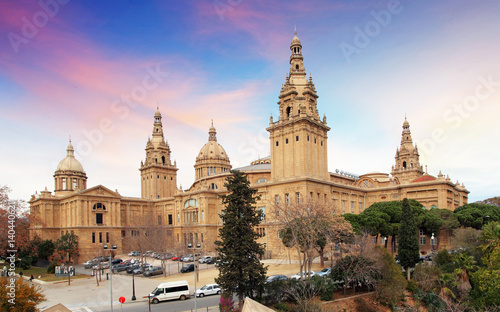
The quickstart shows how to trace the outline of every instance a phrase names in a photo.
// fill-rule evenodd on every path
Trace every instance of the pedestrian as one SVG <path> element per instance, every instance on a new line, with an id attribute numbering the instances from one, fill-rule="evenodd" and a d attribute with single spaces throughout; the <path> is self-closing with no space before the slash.
<path id="1" fill-rule="evenodd" d="M 29 281 L 32 282 L 34 278 L 34 277 L 32 274 Z"/>
<path id="2" fill-rule="evenodd" d="M 24 277 L 23 276 L 23 272 L 21 270 L 19 274 L 20 278 Z"/>

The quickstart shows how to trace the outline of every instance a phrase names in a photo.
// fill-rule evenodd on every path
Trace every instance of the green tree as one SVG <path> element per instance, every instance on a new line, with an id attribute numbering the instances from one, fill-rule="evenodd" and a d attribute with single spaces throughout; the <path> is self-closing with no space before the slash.
<path id="1" fill-rule="evenodd" d="M 55 250 L 55 246 L 54 242 L 51 241 L 53 240 L 44 240 L 46 241 L 41 241 L 37 247 L 37 251 L 39 259 L 48 260 L 48 256 L 49 257 L 53 254 Z"/>
<path id="2" fill-rule="evenodd" d="M 78 256 L 79 252 L 79 240 L 78 236 L 71 232 L 68 232 L 62 236 L 56 241 L 55 246 L 57 251 L 61 252 L 66 253 L 68 257 L 68 261 L 71 261 L 71 259 Z"/>
<path id="3" fill-rule="evenodd" d="M 466 204 L 457 208 L 454 212 L 458 219 L 461 225 L 467 227 L 471 227 L 479 230 L 487 223 L 491 221 L 500 221 L 500 207 L 493 205 L 473 203 L 469 204 Z"/>
<path id="4" fill-rule="evenodd" d="M 401 224 L 399 231 L 399 240 L 398 259 L 400 260 L 400 264 L 406 269 L 407 273 L 407 279 L 410 280 L 410 269 L 414 267 L 416 263 L 418 263 L 420 255 L 419 252 L 418 229 L 415 223 L 414 216 L 411 209 L 409 204 L 408 199 L 404 198 L 402 204 L 402 216 L 403 216 Z"/>
<path id="5" fill-rule="evenodd" d="M 483 231 L 478 239 L 483 243 L 479 247 L 483 252 L 487 259 L 489 260 L 491 252 L 496 249 L 500 247 L 500 222 L 490 222 L 484 226 Z"/>
<path id="6" fill-rule="evenodd" d="M 40 310 L 36 306 L 40 303 L 46 300 L 44 295 L 42 293 L 39 285 L 34 283 L 29 283 L 21 279 L 13 279 L 6 277 L 0 277 L 0 311 L 25 312 L 36 312 Z M 11 292 L 16 295 L 12 297 Z"/>
<path id="7" fill-rule="evenodd" d="M 259 293 L 263 288 L 266 278 L 267 269 L 258 259 L 264 255 L 264 246 L 256 241 L 260 237 L 253 229 L 261 223 L 261 212 L 256 209 L 254 205 L 259 197 L 255 195 L 257 191 L 251 188 L 247 178 L 241 171 L 231 170 L 232 174 L 224 185 L 228 189 L 229 195 L 221 195 L 222 201 L 226 208 L 220 214 L 223 224 L 219 231 L 220 240 L 215 241 L 216 249 L 220 258 L 219 273 L 216 281 L 224 291 L 238 296 L 240 309 L 243 305 L 244 296 L 254 298 L 255 292 Z"/>
<path id="8" fill-rule="evenodd" d="M 379 279 L 376 288 L 376 296 L 379 300 L 384 301 L 390 304 L 393 304 L 403 298 L 404 298 L 404 292 L 406 288 L 407 282 L 402 274 L 401 270 L 392 256 L 388 253 L 386 249 L 376 246 L 376 249 L 380 254 L 382 265 L 380 273 L 381 279 Z"/>

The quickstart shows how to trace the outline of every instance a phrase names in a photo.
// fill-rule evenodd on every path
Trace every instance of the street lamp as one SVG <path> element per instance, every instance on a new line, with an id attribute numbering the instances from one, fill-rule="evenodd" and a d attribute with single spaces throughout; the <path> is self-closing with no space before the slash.
<path id="1" fill-rule="evenodd" d="M 434 252 L 435 238 L 434 233 L 432 233 L 431 238 L 431 247 L 432 253 Z"/>
<path id="2" fill-rule="evenodd" d="M 132 271 L 133 281 L 132 285 L 133 287 L 133 294 L 131 300 L 134 301 L 136 300 L 135 291 L 135 282 L 134 275 L 135 275 L 134 271 Z"/>
<path id="3" fill-rule="evenodd" d="M 103 248 L 105 250 L 109 250 L 110 252 L 109 262 L 110 278 L 110 304 L 111 312 L 113 312 L 113 308 L 112 289 L 112 277 L 113 273 L 111 259 L 111 253 L 112 251 L 117 249 L 117 246 L 112 244 L 111 249 L 108 249 L 108 245 L 104 243 Z"/>
<path id="4" fill-rule="evenodd" d="M 196 254 L 195 250 L 201 248 L 201 244 L 199 243 L 196 244 L 196 247 L 192 247 L 194 246 L 190 243 L 189 242 L 187 247 L 188 249 L 192 249 L 194 250 L 193 254 L 194 266 L 194 290 L 195 304 L 195 312 L 197 312 L 197 304 L 196 287 L 197 273 L 196 266 L 197 268 L 196 261 Z"/>

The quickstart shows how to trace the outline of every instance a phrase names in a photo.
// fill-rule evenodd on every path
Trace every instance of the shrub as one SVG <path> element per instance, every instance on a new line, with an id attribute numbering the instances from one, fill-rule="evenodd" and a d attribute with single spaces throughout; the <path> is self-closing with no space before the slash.
<path id="1" fill-rule="evenodd" d="M 417 291 L 418 287 L 418 285 L 416 281 L 415 280 L 411 280 L 407 282 L 406 290 L 412 293 L 415 293 Z"/>
<path id="2" fill-rule="evenodd" d="M 290 309 L 288 305 L 282 302 L 278 302 L 278 303 L 274 305 L 274 309 L 278 311 L 285 312 L 290 312 Z"/>
<path id="3" fill-rule="evenodd" d="M 232 295 L 225 293 L 223 293 L 220 298 L 219 308 L 220 312 L 230 312 L 234 311 L 234 303 L 230 296 Z"/>
<path id="4" fill-rule="evenodd" d="M 51 274 L 55 274 L 55 268 L 57 265 L 57 263 L 53 262 L 52 261 L 47 269 L 47 273 Z"/>

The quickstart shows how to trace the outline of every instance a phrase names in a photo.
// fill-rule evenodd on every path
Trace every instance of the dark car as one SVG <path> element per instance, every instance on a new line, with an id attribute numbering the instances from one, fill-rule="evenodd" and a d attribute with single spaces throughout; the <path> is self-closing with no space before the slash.
<path id="1" fill-rule="evenodd" d="M 111 263 L 112 265 L 116 264 L 120 264 L 122 261 L 122 259 L 117 258 L 112 260 L 111 259 Z"/>
<path id="2" fill-rule="evenodd" d="M 219 261 L 219 257 L 213 257 L 206 262 L 208 264 L 214 264 L 218 262 Z"/>
<path id="3" fill-rule="evenodd" d="M 154 267 L 150 270 L 146 270 L 143 274 L 145 276 L 151 276 L 163 274 L 163 268 L 160 266 L 156 267 Z"/>
<path id="4" fill-rule="evenodd" d="M 129 266 L 126 270 L 126 271 L 128 274 L 132 274 L 135 269 L 140 268 L 140 264 L 136 263 L 138 264 L 133 264 Z"/>
<path id="5" fill-rule="evenodd" d="M 113 264 L 111 269 L 113 273 L 124 271 L 126 271 L 129 266 L 128 264 L 115 264 L 114 266 Z"/>
<path id="6" fill-rule="evenodd" d="M 266 280 L 266 283 L 271 283 L 275 281 L 279 281 L 286 280 L 289 278 L 285 275 L 273 275 L 269 276 Z"/>
<path id="7" fill-rule="evenodd" d="M 194 264 L 188 264 L 181 268 L 180 272 L 182 273 L 193 272 L 195 267 Z"/>

